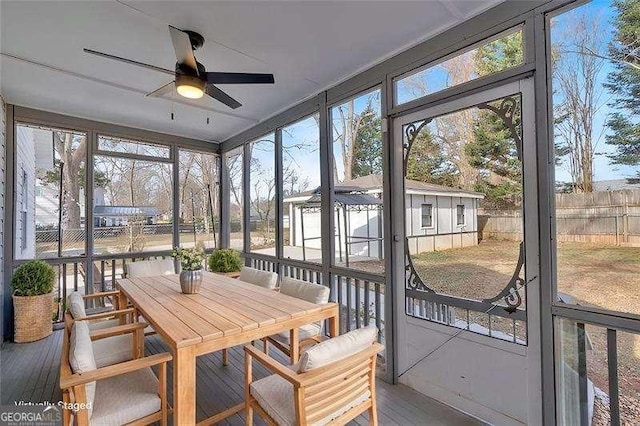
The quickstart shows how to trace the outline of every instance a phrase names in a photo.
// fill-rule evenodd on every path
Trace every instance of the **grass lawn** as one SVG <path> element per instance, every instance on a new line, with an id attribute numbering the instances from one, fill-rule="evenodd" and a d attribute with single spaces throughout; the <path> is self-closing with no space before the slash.
<path id="1" fill-rule="evenodd" d="M 640 315 L 640 248 L 604 246 L 576 243 L 560 243 L 558 249 L 558 290 L 574 297 L 579 304 L 586 305 L 632 313 Z M 416 269 L 427 285 L 439 292 L 467 298 L 482 299 L 493 297 L 507 284 L 513 273 L 517 263 L 519 246 L 517 242 L 509 241 L 485 240 L 476 246 L 472 247 L 425 253 L 412 257 Z"/>
<path id="2" fill-rule="evenodd" d="M 605 246 L 580 243 L 558 243 L 558 291 L 575 297 L 576 303 L 637 314 L 640 314 L 640 248 Z M 456 296 L 475 299 L 490 298 L 503 289 L 513 274 L 518 258 L 518 243 L 510 241 L 484 240 L 478 246 L 419 254 L 413 257 L 414 266 L 426 284 L 436 291 Z M 640 422 L 640 336 L 627 333 L 618 333 L 619 376 L 621 393 L 621 410 L 627 419 Z M 608 391 L 606 329 L 587 325 L 587 331 L 593 347 L 587 354 L 589 377 L 600 389 Z"/>

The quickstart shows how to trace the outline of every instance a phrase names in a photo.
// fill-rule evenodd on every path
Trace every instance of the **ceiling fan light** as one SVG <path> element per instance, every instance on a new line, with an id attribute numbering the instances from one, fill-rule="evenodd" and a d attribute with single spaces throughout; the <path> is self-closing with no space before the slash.
<path id="1" fill-rule="evenodd" d="M 197 87 L 192 86 L 188 85 L 180 85 L 182 86 L 177 86 L 177 92 L 184 97 L 192 99 L 197 99 L 202 98 L 204 94 L 203 90 Z"/>
<path id="2" fill-rule="evenodd" d="M 184 97 L 191 99 L 198 99 L 204 96 L 204 90 L 205 82 L 198 78 L 198 77 L 186 75 L 178 75 L 176 79 L 176 89 L 179 94 Z"/>

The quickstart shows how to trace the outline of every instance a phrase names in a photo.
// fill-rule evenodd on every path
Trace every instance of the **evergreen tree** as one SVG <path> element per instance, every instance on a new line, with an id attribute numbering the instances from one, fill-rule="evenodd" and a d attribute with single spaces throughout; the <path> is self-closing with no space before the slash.
<path id="1" fill-rule="evenodd" d="M 406 178 L 412 180 L 441 185 L 449 187 L 456 187 L 458 182 L 458 174 L 456 165 L 447 160 L 447 157 L 443 151 L 442 145 L 435 142 L 428 126 L 424 126 L 416 137 L 412 145 L 407 164 Z"/>
<path id="2" fill-rule="evenodd" d="M 372 174 L 382 174 L 382 159 L 381 120 L 380 115 L 375 112 L 370 104 L 361 114 L 362 119 L 354 141 L 352 165 L 351 166 L 351 178 L 355 178 Z"/>
<path id="3" fill-rule="evenodd" d="M 612 164 L 632 166 L 640 166 L 640 123 L 638 119 L 640 112 L 640 0 L 614 0 L 613 4 L 617 11 L 617 15 L 614 19 L 614 39 L 609 45 L 609 54 L 614 63 L 614 69 L 609 74 L 605 85 L 615 97 L 610 106 L 619 109 L 612 114 L 606 124 L 612 132 L 606 136 L 606 143 L 615 147 L 616 151 L 609 156 Z"/>
<path id="4" fill-rule="evenodd" d="M 522 32 L 518 31 L 500 38 L 478 48 L 474 56 L 475 65 L 478 76 L 483 76 L 491 74 L 520 65 L 523 61 Z"/>
<path id="5" fill-rule="evenodd" d="M 502 208 L 508 208 L 518 205 L 521 198 L 521 163 L 517 155 L 516 142 L 510 130 L 501 117 L 491 110 L 480 108 L 474 127 L 474 138 L 465 147 L 465 153 L 470 164 L 480 171 L 478 180 L 475 184 L 475 190 L 485 194 L 484 204 L 489 207 Z M 474 55 L 474 61 L 478 75 L 482 76 L 490 74 L 522 64 L 523 58 L 522 35 L 519 31 L 498 39 L 479 48 Z M 513 119 L 519 133 L 520 113 L 520 96 L 513 97 L 516 103 Z M 498 100 L 489 104 L 498 109 L 502 100 Z"/>
<path id="6" fill-rule="evenodd" d="M 471 165 L 480 170 L 480 178 L 475 187 L 476 191 L 484 193 L 486 197 L 484 204 L 493 208 L 511 208 L 519 205 L 522 192 L 522 166 L 518 155 L 516 141 L 512 132 L 506 125 L 502 118 L 492 111 L 487 109 L 481 109 L 474 130 L 474 140 L 465 147 L 465 152 Z M 511 98 L 515 103 L 514 120 L 516 124 L 515 130 L 519 139 L 521 131 L 519 124 L 521 120 L 520 96 L 515 96 Z M 494 108 L 499 108 L 503 100 L 498 100 L 488 104 Z"/>

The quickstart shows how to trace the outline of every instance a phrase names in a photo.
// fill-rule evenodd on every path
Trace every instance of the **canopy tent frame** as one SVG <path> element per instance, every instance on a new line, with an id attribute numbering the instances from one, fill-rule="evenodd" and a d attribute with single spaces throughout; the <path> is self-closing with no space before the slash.
<path id="1" fill-rule="evenodd" d="M 338 238 L 339 261 L 344 262 L 347 268 L 350 264 L 350 247 L 354 244 L 366 243 L 370 254 L 371 242 L 378 242 L 378 259 L 382 259 L 382 248 L 384 241 L 382 234 L 382 221 L 381 217 L 383 206 L 381 199 L 366 193 L 348 190 L 335 193 L 334 198 L 336 222 L 334 237 Z M 307 261 L 306 252 L 306 241 L 318 240 L 323 236 L 306 237 L 305 232 L 304 219 L 305 213 L 321 212 L 320 194 L 318 189 L 310 198 L 300 205 L 300 223 L 303 260 Z M 351 236 L 351 229 L 350 212 L 363 212 L 367 213 L 367 236 Z M 378 222 L 377 237 L 371 236 L 369 223 L 371 210 L 377 212 L 379 218 Z M 340 217 L 342 211 L 342 225 Z M 344 239 L 342 235 L 344 230 Z"/>

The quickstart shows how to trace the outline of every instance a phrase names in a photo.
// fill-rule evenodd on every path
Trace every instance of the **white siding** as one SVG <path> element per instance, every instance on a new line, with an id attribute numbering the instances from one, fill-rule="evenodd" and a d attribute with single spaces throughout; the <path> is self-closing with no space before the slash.
<path id="1" fill-rule="evenodd" d="M 451 197 L 437 196 L 437 211 L 436 215 L 437 219 L 437 234 L 451 234 L 454 230 L 453 226 L 454 220 L 454 213 L 451 209 L 455 209 L 452 198 Z"/>
<path id="2" fill-rule="evenodd" d="M 308 248 L 321 249 L 321 240 L 316 238 L 321 236 L 321 216 L 319 211 L 306 211 L 304 214 L 304 234 L 305 238 L 313 238 L 315 239 L 305 241 L 305 246 Z M 302 219 L 300 206 L 296 206 L 293 210 L 293 213 L 290 218 L 291 245 L 302 247 Z"/>
<path id="3" fill-rule="evenodd" d="M 406 227 L 409 250 L 412 255 L 430 251 L 472 246 L 478 244 L 477 225 L 477 200 L 469 197 L 461 197 L 408 194 L 406 198 Z M 427 228 L 421 227 L 422 204 L 432 204 L 432 227 Z M 457 205 L 464 205 L 465 225 L 457 225 Z"/>
<path id="4" fill-rule="evenodd" d="M 405 211 L 406 231 L 409 237 L 409 249 L 412 254 L 474 245 L 478 244 L 477 227 L 477 198 L 408 194 L 405 199 L 406 207 Z M 381 228 L 382 214 L 376 210 L 368 211 L 350 211 L 347 216 L 351 237 L 378 238 Z M 379 257 L 381 250 L 380 242 L 374 241 L 358 243 L 356 239 L 352 239 L 355 243 L 350 245 L 350 254 L 354 256 Z M 291 245 L 302 247 L 301 208 L 297 204 L 290 212 L 291 221 L 290 234 Z M 304 215 L 304 230 L 306 238 L 320 236 L 320 211 L 307 211 Z M 340 227 L 340 238 L 335 235 L 336 253 L 344 250 L 344 213 L 341 208 L 334 216 L 336 227 Z M 432 226 L 423 228 L 421 220 L 423 204 L 432 204 Z M 457 205 L 463 205 L 465 209 L 465 225 L 457 226 Z M 307 248 L 321 249 L 321 240 L 315 239 L 304 242 Z"/>
<path id="5" fill-rule="evenodd" d="M 16 258 L 22 259 L 35 258 L 35 164 L 34 133 L 32 129 L 24 127 L 17 127 L 16 132 L 16 148 L 15 181 L 16 186 L 14 190 L 15 196 L 16 221 L 15 234 L 15 249 Z M 22 206 L 26 206 L 26 224 L 21 218 Z M 23 182 L 26 182 L 26 192 L 28 199 L 23 200 L 24 189 Z M 23 244 L 24 235 L 26 235 L 26 240 Z M 22 177 L 26 174 L 26 180 Z"/>

